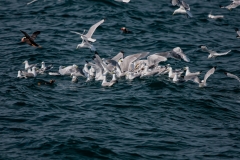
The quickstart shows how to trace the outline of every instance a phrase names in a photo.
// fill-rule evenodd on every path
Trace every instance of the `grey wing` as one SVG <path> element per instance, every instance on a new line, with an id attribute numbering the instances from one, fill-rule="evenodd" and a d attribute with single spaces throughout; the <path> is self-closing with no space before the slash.
<path id="1" fill-rule="evenodd" d="M 189 17 L 193 17 L 192 12 L 191 14 L 190 10 L 186 10 L 186 14 L 187 13 Z"/>
<path id="2" fill-rule="evenodd" d="M 174 6 L 181 4 L 180 3 L 180 1 L 178 0 L 171 0 L 171 4 Z"/>
<path id="3" fill-rule="evenodd" d="M 216 68 L 217 67 L 214 67 L 211 69 L 205 74 L 204 79 L 204 83 L 206 83 L 206 81 L 210 75 L 211 75 L 215 72 Z"/>
<path id="4" fill-rule="evenodd" d="M 196 83 L 200 83 L 200 81 L 198 77 L 199 76 L 193 75 L 187 75 L 189 76 L 184 76 L 184 80 L 187 81 L 191 80 L 192 81 Z"/>
<path id="5" fill-rule="evenodd" d="M 157 55 L 162 56 L 167 58 L 171 57 L 170 54 L 171 56 L 170 52 L 163 52 L 159 53 L 155 53 L 155 55 Z"/>
<path id="6" fill-rule="evenodd" d="M 229 51 L 222 53 L 216 53 L 215 51 L 214 55 L 219 56 L 225 55 L 229 53 L 230 52 L 232 51 L 230 49 Z"/>
<path id="7" fill-rule="evenodd" d="M 151 65 L 157 66 L 158 64 L 159 63 L 163 61 L 166 61 L 167 59 L 168 58 L 158 55 L 154 54 L 147 57 L 148 62 L 148 66 L 153 66 Z"/>
<path id="8" fill-rule="evenodd" d="M 239 77 L 233 74 L 227 72 L 225 73 L 226 75 L 227 76 L 231 78 L 233 78 L 239 81 L 240 83 L 240 81 Z"/>
<path id="9" fill-rule="evenodd" d="M 88 32 L 85 36 L 88 38 L 91 38 L 97 27 L 102 24 L 105 20 L 104 19 L 102 20 L 90 27 L 89 31 Z"/>
<path id="10" fill-rule="evenodd" d="M 108 67 L 111 71 L 114 70 L 115 67 L 119 67 L 120 68 L 119 64 L 114 60 L 107 60 L 105 61 L 109 64 L 107 65 Z"/>
<path id="11" fill-rule="evenodd" d="M 188 5 L 185 1 L 181 1 L 183 7 L 187 10 L 189 10 L 190 9 L 189 4 Z"/>
<path id="12" fill-rule="evenodd" d="M 83 35 L 81 33 L 73 31 L 69 31 L 71 32 L 79 35 Z"/>
<path id="13" fill-rule="evenodd" d="M 145 52 L 141 53 L 130 55 L 124 58 L 122 63 L 120 65 L 122 73 L 123 72 L 128 70 L 129 64 L 133 63 L 135 60 L 138 60 L 145 57 L 150 53 L 148 52 Z"/>
<path id="14" fill-rule="evenodd" d="M 124 55 L 124 53 L 120 51 L 117 55 L 112 58 L 113 61 L 114 59 L 117 63 L 120 59 L 122 59 Z"/>
<path id="15" fill-rule="evenodd" d="M 172 56 L 175 56 L 176 56 L 177 59 L 179 58 L 177 57 L 181 56 L 179 57 L 182 57 L 180 58 L 187 62 L 190 62 L 190 60 L 182 51 L 180 47 L 177 47 L 173 49 Z M 180 55 L 177 56 L 174 54 Z"/>

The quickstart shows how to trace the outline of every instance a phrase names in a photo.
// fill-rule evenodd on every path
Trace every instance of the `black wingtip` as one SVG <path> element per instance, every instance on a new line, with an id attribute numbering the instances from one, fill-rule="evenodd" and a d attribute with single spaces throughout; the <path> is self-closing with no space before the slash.
<path id="1" fill-rule="evenodd" d="M 99 55 L 97 51 L 93 52 L 98 55 Z"/>
<path id="2" fill-rule="evenodd" d="M 235 28 L 235 31 L 239 31 L 239 29 L 237 28 Z"/>
<path id="3" fill-rule="evenodd" d="M 202 71 L 198 71 L 201 73 L 202 73 Z"/>
<path id="4" fill-rule="evenodd" d="M 218 68 L 216 67 L 218 66 L 214 66 L 214 69 Z"/>
<path id="5" fill-rule="evenodd" d="M 123 51 L 119 51 L 123 53 L 125 52 Z"/>
<path id="6" fill-rule="evenodd" d="M 84 62 L 89 63 L 87 60 Z"/>
<path id="7" fill-rule="evenodd" d="M 97 57 L 93 56 L 92 59 L 93 60 Z"/>
<path id="8" fill-rule="evenodd" d="M 223 73 L 226 75 L 229 73 L 225 72 Z"/>
<path id="9" fill-rule="evenodd" d="M 198 48 L 200 48 L 205 45 L 199 45 Z"/>
<path id="10" fill-rule="evenodd" d="M 220 5 L 218 6 L 221 8 L 224 6 Z"/>

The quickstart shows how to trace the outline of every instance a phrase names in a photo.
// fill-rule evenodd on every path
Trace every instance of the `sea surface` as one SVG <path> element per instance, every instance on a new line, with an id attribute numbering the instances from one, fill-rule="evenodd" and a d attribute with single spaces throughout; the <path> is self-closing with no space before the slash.
<path id="1" fill-rule="evenodd" d="M 193 18 L 188 18 L 184 15 L 172 15 L 173 11 L 179 7 L 171 6 L 168 0 L 164 1 L 156 0 L 132 0 L 128 3 L 122 3 L 111 0 L 39 0 L 29 5 L 30 0 L 0 0 L 0 55 L 0 160 L 40 160 L 65 159 L 72 160 L 93 159 L 138 160 L 163 159 L 170 160 L 201 159 L 205 160 L 240 159 L 240 83 L 236 80 L 228 77 L 223 73 L 227 71 L 240 76 L 240 39 L 236 38 L 235 28 L 240 28 L 240 7 L 230 10 L 218 8 L 220 4 L 225 6 L 232 3 L 228 0 L 185 0 L 190 5 Z M 176 47 L 181 47 L 183 51 L 190 59 L 190 63 L 171 59 L 159 65 L 165 65 L 170 64 L 175 69 L 189 66 L 192 72 L 201 71 L 200 80 L 204 77 L 205 73 L 214 66 L 217 66 L 216 72 L 207 80 L 207 87 L 201 89 L 194 82 L 174 83 L 165 75 L 129 81 L 123 78 L 113 87 L 102 87 L 100 82 L 96 81 L 86 82 L 85 78 L 79 78 L 79 83 L 71 83 L 71 76 L 52 76 L 45 74 L 39 75 L 34 79 L 17 79 L 17 70 L 24 70 L 24 61 L 28 60 L 30 64 L 45 62 L 54 66 L 53 71 L 57 71 L 60 65 L 67 66 L 75 64 L 82 68 L 86 60 L 91 61 L 94 54 L 85 48 L 76 49 L 77 44 L 81 43 L 81 37 L 69 31 L 83 32 L 103 18 L 107 19 L 99 26 L 93 36 L 97 40 L 94 44 L 102 58 L 110 58 L 116 55 L 121 49 L 127 55 L 143 52 L 157 53 L 171 50 Z M 23 35 L 20 30 L 26 31 L 29 35 L 38 30 L 42 32 L 35 40 L 43 48 L 36 48 L 20 42 Z M 231 51 L 228 55 L 207 60 L 208 53 L 200 50 L 199 45 L 206 45 L 209 49 L 219 52 Z M 48 80 L 55 79 L 55 86 L 38 85 L 39 80 Z M 213 15 L 224 15 L 224 19 L 214 20 L 207 17 L 211 10 Z M 122 34 L 120 27 L 126 27 L 134 33 L 131 34 Z"/>

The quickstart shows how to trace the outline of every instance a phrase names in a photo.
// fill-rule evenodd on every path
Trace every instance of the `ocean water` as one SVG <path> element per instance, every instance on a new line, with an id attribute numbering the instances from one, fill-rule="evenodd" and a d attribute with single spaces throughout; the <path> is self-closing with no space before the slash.
<path id="1" fill-rule="evenodd" d="M 190 5 L 193 18 L 188 18 L 184 15 L 171 15 L 176 8 L 167 1 L 151 0 L 132 0 L 128 4 L 117 2 L 113 0 L 39 0 L 29 5 L 27 0 L 0 0 L 0 22 L 1 38 L 0 49 L 1 53 L 0 62 L 0 159 L 6 160 L 59 159 L 176 159 L 240 159 L 240 85 L 238 81 L 225 76 L 225 70 L 239 76 L 240 40 L 236 38 L 235 28 L 240 27 L 239 7 L 230 11 L 226 9 L 219 8 L 219 4 L 224 5 L 230 4 L 229 0 L 206 1 L 186 0 Z M 120 79 L 118 83 L 112 87 L 102 87 L 100 82 L 85 82 L 85 78 L 80 78 L 78 83 L 72 83 L 69 76 L 52 77 L 46 74 L 40 75 L 35 79 L 17 79 L 17 71 L 24 69 L 23 61 L 28 60 L 30 64 L 44 62 L 54 65 L 53 71 L 57 71 L 60 64 L 65 66 L 76 64 L 80 67 L 84 66 L 85 60 L 90 61 L 93 55 L 88 49 L 75 49 L 81 41 L 79 36 L 69 31 L 75 31 L 82 32 L 103 18 L 107 20 L 99 26 L 92 37 L 98 39 L 94 44 L 97 48 L 100 56 L 106 58 L 112 57 L 122 50 L 128 55 L 143 52 L 150 52 L 150 54 L 167 51 L 179 46 L 190 59 L 190 63 L 170 59 L 160 65 L 171 64 L 173 68 L 182 68 L 188 65 L 192 71 L 203 71 L 199 78 L 203 79 L 205 73 L 213 66 L 217 66 L 217 71 L 208 79 L 206 88 L 199 88 L 197 84 L 190 82 L 178 84 L 174 83 L 165 76 L 138 79 L 131 81 Z M 35 48 L 20 42 L 23 35 L 19 30 L 23 30 L 30 34 L 37 30 L 42 31 L 35 41 L 43 48 Z M 208 53 L 200 51 L 199 45 L 206 45 L 211 49 L 220 52 L 232 50 L 228 55 L 207 60 Z M 44 80 L 56 79 L 56 84 L 52 86 L 38 85 L 39 79 Z M 213 15 L 224 15 L 224 19 L 218 20 L 207 19 L 211 10 Z M 124 26 L 130 29 L 134 34 L 122 34 L 119 29 Z"/>

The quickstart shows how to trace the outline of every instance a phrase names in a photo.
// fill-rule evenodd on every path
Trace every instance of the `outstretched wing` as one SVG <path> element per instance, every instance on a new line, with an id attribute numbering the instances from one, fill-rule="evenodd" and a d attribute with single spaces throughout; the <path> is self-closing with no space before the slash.
<path id="1" fill-rule="evenodd" d="M 36 38 L 40 33 L 40 31 L 37 31 L 35 32 L 31 35 L 31 37 L 34 41 Z"/>
<path id="2" fill-rule="evenodd" d="M 88 38 L 91 38 L 97 27 L 102 24 L 105 20 L 104 19 L 102 20 L 90 27 L 89 31 L 88 32 L 85 36 Z"/>
<path id="3" fill-rule="evenodd" d="M 183 52 L 180 47 L 177 47 L 173 49 L 173 53 L 174 52 L 182 58 L 180 59 L 182 59 L 187 62 L 190 62 L 190 60 Z"/>
<path id="4" fill-rule="evenodd" d="M 231 77 L 229 78 L 233 78 L 239 81 L 240 83 L 240 81 L 239 77 L 233 74 L 226 72 L 225 71 L 226 76 Z"/>
<path id="5" fill-rule="evenodd" d="M 205 74 L 204 78 L 204 82 L 206 85 L 206 81 L 210 75 L 211 75 L 215 72 L 216 68 L 217 67 L 214 67 L 211 69 Z"/>
<path id="6" fill-rule="evenodd" d="M 114 59 L 117 63 L 120 59 L 123 59 L 124 54 L 121 50 L 117 55 L 112 58 L 113 61 Z"/>
<path id="7" fill-rule="evenodd" d="M 230 49 L 229 51 L 222 53 L 214 53 L 215 56 L 220 56 L 228 54 L 228 53 L 232 51 Z"/>
<path id="8" fill-rule="evenodd" d="M 31 39 L 31 37 L 25 32 L 21 30 L 20 30 L 25 36 L 26 38 Z"/>

